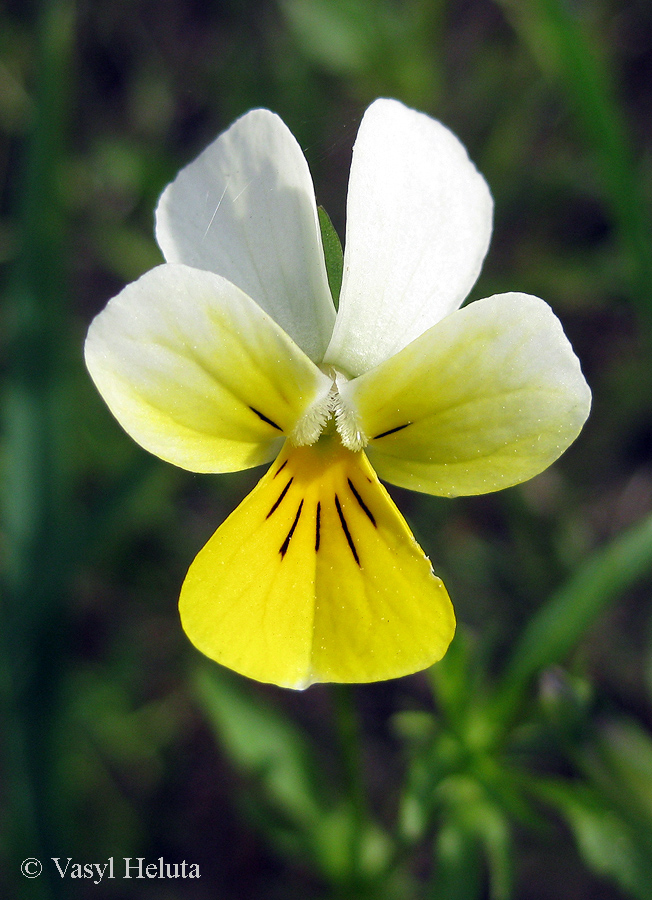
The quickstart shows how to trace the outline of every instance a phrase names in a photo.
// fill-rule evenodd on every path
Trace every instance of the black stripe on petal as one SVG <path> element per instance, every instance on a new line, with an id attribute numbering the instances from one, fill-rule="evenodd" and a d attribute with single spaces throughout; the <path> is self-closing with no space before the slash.
<path id="1" fill-rule="evenodd" d="M 360 560 L 345 518 L 342 509 L 338 496 L 335 494 L 335 503 L 338 515 L 345 535 L 349 546 L 356 562 L 360 567 Z"/>
<path id="2" fill-rule="evenodd" d="M 266 519 L 270 517 L 278 507 L 285 496 L 291 485 L 293 480 L 293 475 L 287 483 L 279 496 L 268 513 Z"/>
<path id="3" fill-rule="evenodd" d="M 282 432 L 282 428 L 276 423 L 261 412 L 253 407 L 249 405 L 249 409 L 257 415 L 261 420 L 270 425 L 277 430 Z"/>
<path id="4" fill-rule="evenodd" d="M 378 527 L 374 516 L 367 506 L 359 493 L 352 482 L 350 478 L 347 478 L 348 483 L 351 490 L 355 498 L 362 509 L 374 526 L 374 527 Z"/>
<path id="5" fill-rule="evenodd" d="M 298 508 L 294 521 L 284 541 L 279 550 L 282 558 L 284 558 L 289 546 L 290 541 L 298 524 L 304 501 L 302 499 Z"/>
<path id="6" fill-rule="evenodd" d="M 407 422 L 407 423 L 393 428 L 379 434 L 373 437 L 372 440 L 374 440 L 382 438 L 402 430 L 412 424 L 411 422 Z"/>
<path id="7" fill-rule="evenodd" d="M 319 500 L 316 509 L 316 524 L 315 547 L 315 552 L 319 551 L 320 543 L 321 519 L 321 504 Z"/>
<path id="8" fill-rule="evenodd" d="M 272 477 L 276 479 L 277 476 L 283 469 L 287 464 L 288 460 L 286 459 L 277 470 Z"/>

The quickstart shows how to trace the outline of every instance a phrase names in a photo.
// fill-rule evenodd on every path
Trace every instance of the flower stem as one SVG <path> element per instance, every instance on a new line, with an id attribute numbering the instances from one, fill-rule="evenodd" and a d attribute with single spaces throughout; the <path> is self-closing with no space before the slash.
<path id="1" fill-rule="evenodd" d="M 360 725 L 352 686 L 347 684 L 333 684 L 332 691 L 336 726 L 339 740 L 347 791 L 351 810 L 351 817 L 349 841 L 349 884 L 360 888 L 363 879 L 361 854 L 363 837 L 368 815 L 366 789 L 363 774 L 363 768 Z"/>

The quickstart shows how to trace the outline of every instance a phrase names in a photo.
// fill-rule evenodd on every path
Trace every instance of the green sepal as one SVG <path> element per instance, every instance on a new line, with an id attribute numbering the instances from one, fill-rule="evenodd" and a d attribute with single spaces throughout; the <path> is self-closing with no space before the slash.
<path id="1" fill-rule="evenodd" d="M 343 270 L 343 252 L 341 242 L 328 214 L 323 207 L 319 205 L 318 213 L 325 259 L 328 282 L 336 309 L 338 309 Z"/>

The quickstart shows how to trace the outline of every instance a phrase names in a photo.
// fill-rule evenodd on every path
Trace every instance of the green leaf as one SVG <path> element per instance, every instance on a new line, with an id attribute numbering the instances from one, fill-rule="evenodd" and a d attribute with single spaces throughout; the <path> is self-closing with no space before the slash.
<path id="1" fill-rule="evenodd" d="M 336 309 L 338 308 L 343 272 L 343 251 L 339 237 L 327 213 L 323 207 L 319 205 L 318 212 L 329 286 Z"/>
<path id="2" fill-rule="evenodd" d="M 482 872 L 483 868 L 480 845 L 475 835 L 469 834 L 467 830 L 454 823 L 446 823 L 439 831 L 435 845 L 435 874 L 432 891 L 427 895 L 432 900 L 480 900 L 485 894 Z"/>
<path id="3" fill-rule="evenodd" d="M 530 621 L 519 641 L 504 672 L 502 686 L 498 696 L 497 716 L 512 718 L 530 679 L 544 668 L 561 661 L 575 648 L 585 635 L 587 630 L 610 603 L 616 602 L 628 588 L 649 572 L 652 566 L 652 515 L 631 528 L 610 544 L 596 551 L 565 585 L 555 593 Z"/>
<path id="4" fill-rule="evenodd" d="M 199 698 L 222 747 L 239 770 L 257 781 L 262 788 L 265 800 L 301 829 L 310 828 L 318 822 L 323 810 L 323 805 L 317 791 L 317 767 L 306 738 L 282 713 L 262 703 L 260 698 L 245 689 L 240 680 L 223 670 L 200 668 L 195 675 L 194 681 Z"/>
<path id="5" fill-rule="evenodd" d="M 433 897 L 442 898 L 460 897 L 465 899 L 485 895 L 483 872 L 489 872 L 489 900 L 508 900 L 512 895 L 513 869 L 513 847 L 511 830 L 507 816 L 490 794 L 475 778 L 464 775 L 455 775 L 443 781 L 436 792 L 443 805 L 444 825 L 440 831 L 436 845 L 436 865 Z"/>
<path id="6" fill-rule="evenodd" d="M 292 30 L 306 54 L 328 70 L 340 75 L 350 76 L 360 73 L 368 66 L 376 35 L 378 15 L 369 13 L 365 6 L 351 0 L 335 3 L 324 0 L 284 0 L 281 5 Z"/>
<path id="7" fill-rule="evenodd" d="M 568 784 L 561 782 L 539 783 L 537 792 L 541 799 L 555 806 L 567 821 L 575 837 L 579 852 L 587 866 L 598 875 L 612 879 L 627 893 L 638 900 L 649 900 L 652 881 L 652 858 L 641 841 L 636 831 L 604 797 L 602 793 L 584 784 Z"/>
<path id="8" fill-rule="evenodd" d="M 199 698 L 223 750 L 227 753 L 235 768 L 254 782 L 254 789 L 245 798 L 245 807 L 266 837 L 272 839 L 278 848 L 290 855 L 305 860 L 307 855 L 327 879 L 338 884 L 358 878 L 373 879 L 386 870 L 393 848 L 386 834 L 368 818 L 361 819 L 354 798 L 343 797 L 331 787 L 328 797 L 319 787 L 324 783 L 313 748 L 304 734 L 278 710 L 266 705 L 262 697 L 246 689 L 244 680 L 223 669 L 202 667 L 195 673 L 194 682 Z M 350 857 L 353 844 L 356 850 L 355 861 Z"/>
<path id="9" fill-rule="evenodd" d="M 455 636 L 442 660 L 428 670 L 428 675 L 438 706 L 446 715 L 448 719 L 459 731 L 469 716 L 469 708 L 473 705 L 481 705 L 482 698 L 482 686 L 486 681 L 486 673 L 471 633 L 459 624 Z"/>
<path id="10" fill-rule="evenodd" d="M 652 856 L 652 735 L 633 719 L 621 719 L 601 722 L 595 743 L 579 757 L 584 769 L 592 777 L 604 793 L 608 793 L 614 801 L 647 837 L 647 845 Z"/>
<path id="11" fill-rule="evenodd" d="M 562 0 L 534 0 L 524 3 L 519 0 L 497 0 L 545 74 L 564 91 L 584 133 L 586 143 L 602 182 L 605 201 L 610 207 L 621 245 L 629 258 L 629 277 L 635 302 L 650 324 L 652 287 L 652 248 L 649 241 L 650 223 L 640 186 L 644 180 L 634 163 L 627 129 L 616 98 L 613 81 L 603 60 L 605 52 L 599 44 L 597 34 L 590 32 L 586 16 L 580 18 L 573 5 Z"/>

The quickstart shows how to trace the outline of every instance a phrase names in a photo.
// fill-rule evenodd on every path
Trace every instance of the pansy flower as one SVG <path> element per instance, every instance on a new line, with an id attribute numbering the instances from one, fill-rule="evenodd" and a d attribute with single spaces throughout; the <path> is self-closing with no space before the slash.
<path id="1" fill-rule="evenodd" d="M 590 393 L 561 325 L 546 303 L 525 293 L 503 293 L 460 307 L 479 274 L 493 227 L 491 192 L 456 137 L 439 122 L 385 98 L 367 109 L 354 146 L 348 193 L 343 275 L 337 309 L 331 295 L 311 174 L 299 145 L 278 116 L 256 109 L 236 121 L 164 190 L 156 214 L 156 237 L 167 261 L 121 291 L 92 322 L 84 350 L 92 379 L 119 422 L 138 443 L 164 460 L 195 472 L 223 473 L 274 462 L 255 488 L 218 529 L 191 565 L 179 597 L 182 624 L 191 641 L 207 656 L 254 679 L 299 689 L 317 681 L 366 682 L 410 674 L 442 658 L 452 638 L 456 624 L 449 596 L 378 477 L 401 487 L 443 496 L 482 494 L 525 481 L 548 467 L 577 436 L 589 412 Z"/>

